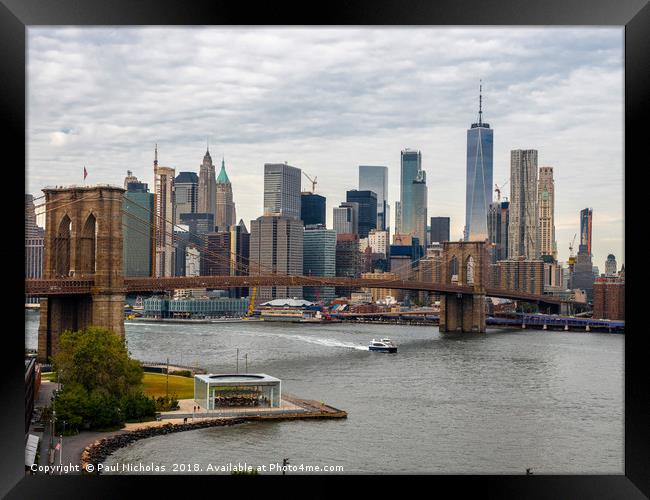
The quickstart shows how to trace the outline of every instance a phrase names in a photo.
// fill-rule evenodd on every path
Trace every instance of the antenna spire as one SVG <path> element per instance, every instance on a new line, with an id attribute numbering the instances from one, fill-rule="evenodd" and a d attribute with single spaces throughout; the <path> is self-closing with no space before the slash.
<path id="1" fill-rule="evenodd" d="M 209 154 L 209 137 L 206 137 L 207 151 Z"/>
<path id="2" fill-rule="evenodd" d="M 478 122 L 480 127 L 482 124 L 482 80 L 480 80 L 479 100 L 479 120 Z"/>
<path id="3" fill-rule="evenodd" d="M 155 145 L 155 151 L 154 166 L 157 166 L 158 164 L 158 159 L 157 142 Z"/>

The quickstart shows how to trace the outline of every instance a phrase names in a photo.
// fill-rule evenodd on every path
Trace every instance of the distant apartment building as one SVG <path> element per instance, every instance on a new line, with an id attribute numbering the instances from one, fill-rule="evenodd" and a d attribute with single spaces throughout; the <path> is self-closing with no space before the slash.
<path id="1" fill-rule="evenodd" d="M 383 301 L 389 296 L 395 298 L 396 294 L 396 291 L 388 288 L 367 288 L 363 287 L 362 291 L 370 292 L 371 296 L 373 302 Z M 361 279 L 370 279 L 382 281 L 388 281 L 401 279 L 398 274 L 390 272 L 370 272 L 366 273 L 361 273 Z"/>
<path id="2" fill-rule="evenodd" d="M 491 265 L 492 273 L 492 282 L 494 287 L 504 289 L 523 292 L 540 295 L 543 293 L 544 285 L 544 262 L 541 260 L 528 260 L 521 257 L 520 258 L 503 260 Z"/>
<path id="3" fill-rule="evenodd" d="M 372 253 L 383 254 L 384 258 L 388 257 L 389 242 L 390 244 L 388 231 L 382 230 L 371 230 L 368 235 L 367 241 L 368 245 L 371 249 Z"/>

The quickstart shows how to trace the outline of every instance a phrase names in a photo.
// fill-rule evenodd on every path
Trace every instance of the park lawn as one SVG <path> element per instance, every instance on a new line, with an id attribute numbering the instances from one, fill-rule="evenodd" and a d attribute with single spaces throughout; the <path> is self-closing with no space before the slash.
<path id="1" fill-rule="evenodd" d="M 146 395 L 154 397 L 167 396 L 167 376 L 163 374 L 149 372 L 145 372 L 143 379 L 143 390 Z M 194 396 L 194 378 L 169 375 L 169 396 L 175 395 L 176 399 L 192 399 Z"/>

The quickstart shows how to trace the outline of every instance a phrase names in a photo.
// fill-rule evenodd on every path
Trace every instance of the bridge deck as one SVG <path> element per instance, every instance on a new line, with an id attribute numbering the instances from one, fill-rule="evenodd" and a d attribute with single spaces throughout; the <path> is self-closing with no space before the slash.
<path id="1" fill-rule="evenodd" d="M 478 291 L 472 286 L 447 284 L 409 280 L 384 280 L 353 278 L 301 276 L 266 275 L 268 276 L 212 276 L 149 278 L 124 278 L 124 293 L 164 292 L 176 289 L 193 288 L 232 288 L 272 286 L 329 286 L 379 288 L 424 291 L 443 293 L 474 294 Z M 25 294 L 29 296 L 43 297 L 50 296 L 89 294 L 93 292 L 94 282 L 93 278 L 63 278 L 59 279 L 26 279 Z M 526 292 L 489 287 L 484 289 L 486 296 L 556 305 L 569 304 L 584 306 L 583 302 L 567 301 L 555 296 L 530 294 Z"/>

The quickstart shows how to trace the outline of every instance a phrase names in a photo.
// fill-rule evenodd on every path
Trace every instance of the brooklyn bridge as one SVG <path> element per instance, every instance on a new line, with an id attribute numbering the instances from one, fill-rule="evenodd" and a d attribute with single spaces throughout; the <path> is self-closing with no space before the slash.
<path id="1" fill-rule="evenodd" d="M 192 288 L 211 288 L 216 289 L 253 287 L 324 286 L 377 288 L 434 292 L 440 295 L 440 332 L 486 332 L 485 297 L 495 297 L 535 303 L 548 312 L 561 312 L 573 307 L 585 307 L 583 303 L 562 300 L 558 297 L 491 287 L 488 271 L 489 258 L 487 241 L 443 242 L 439 281 L 432 282 L 409 279 L 374 279 L 285 275 L 252 261 L 240 265 L 239 275 L 172 277 L 124 277 L 123 265 L 123 215 L 131 215 L 123 210 L 123 188 L 102 185 L 85 187 L 44 188 L 45 237 L 43 279 L 27 279 L 25 287 L 26 296 L 41 297 L 38 345 L 38 358 L 45 363 L 56 350 L 59 334 L 68 329 L 79 330 L 91 325 L 106 327 L 124 335 L 124 304 L 126 294 L 160 292 Z M 204 258 L 219 260 L 225 257 L 208 251 Z M 163 220 L 156 227 L 170 226 L 170 221 Z M 174 239 L 173 231 L 168 231 L 167 238 Z M 159 222 L 162 218 L 159 213 L 153 215 Z"/>

